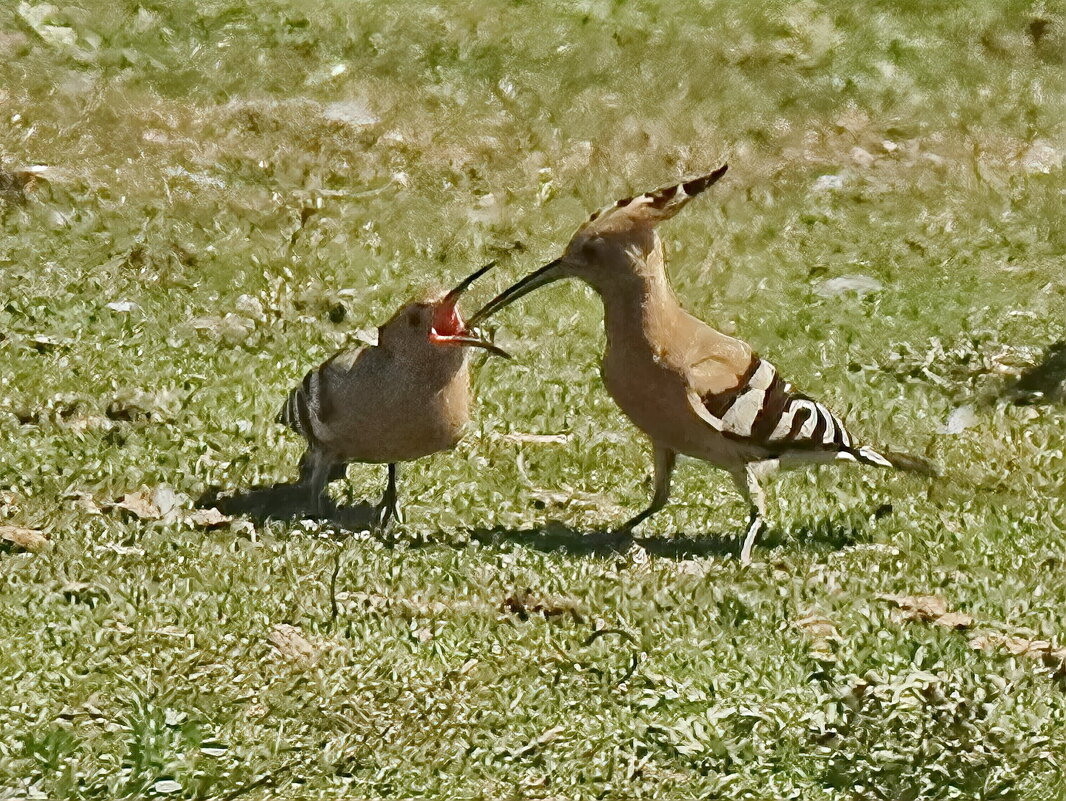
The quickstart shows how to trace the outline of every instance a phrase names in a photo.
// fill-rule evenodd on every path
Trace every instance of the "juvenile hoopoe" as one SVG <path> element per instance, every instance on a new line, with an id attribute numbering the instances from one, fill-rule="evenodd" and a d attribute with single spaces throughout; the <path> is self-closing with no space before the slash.
<path id="1" fill-rule="evenodd" d="M 354 350 L 342 350 L 306 374 L 301 385 L 292 390 L 276 419 L 306 438 L 308 446 L 300 462 L 300 483 L 308 487 L 313 508 L 319 515 L 323 514 L 326 483 L 344 476 L 349 462 L 388 463 L 388 485 L 376 515 L 376 525 L 383 528 L 398 515 L 397 464 L 456 446 L 469 417 L 471 402 L 467 347 L 479 347 L 509 359 L 508 354 L 466 326 L 456 306 L 463 292 L 494 265 L 489 264 L 469 276 L 451 291 L 428 300 L 406 304 L 379 328 L 378 345 Z"/>
<path id="2" fill-rule="evenodd" d="M 748 344 L 721 333 L 684 311 L 666 278 L 662 243 L 654 228 L 720 179 L 728 167 L 723 166 L 711 174 L 622 201 L 592 216 L 574 235 L 562 256 L 502 292 L 469 320 L 472 326 L 532 291 L 560 279 L 572 277 L 585 281 L 601 296 L 605 313 L 606 347 L 601 370 L 608 391 L 625 414 L 651 439 L 654 453 L 654 495 L 650 505 L 623 525 L 618 532 L 628 538 L 632 529 L 665 505 L 677 454 L 692 456 L 729 472 L 752 513 L 741 551 L 741 562 L 749 564 L 754 540 L 765 524 L 765 502 L 759 479 L 784 466 L 841 460 L 931 473 L 930 465 L 915 457 L 878 451 L 856 442 L 838 417 L 821 404 L 794 390 L 768 361 L 759 357 Z"/>

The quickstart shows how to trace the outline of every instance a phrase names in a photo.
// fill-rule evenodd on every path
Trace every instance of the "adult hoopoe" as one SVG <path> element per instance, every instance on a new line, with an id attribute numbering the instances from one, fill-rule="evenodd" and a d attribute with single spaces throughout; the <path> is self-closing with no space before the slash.
<path id="1" fill-rule="evenodd" d="M 759 357 L 748 344 L 719 332 L 683 310 L 666 278 L 662 243 L 654 228 L 720 179 L 728 167 L 723 166 L 711 174 L 633 198 L 627 198 L 594 215 L 574 235 L 562 256 L 502 292 L 469 320 L 472 326 L 537 288 L 569 276 L 584 280 L 601 295 L 605 312 L 606 347 L 601 369 L 608 391 L 627 416 L 651 439 L 654 452 L 654 496 L 649 506 L 619 529 L 627 537 L 633 528 L 665 505 L 677 454 L 699 458 L 728 471 L 752 510 L 741 552 L 742 563 L 749 563 L 755 538 L 765 524 L 765 502 L 759 479 L 783 466 L 841 460 L 932 473 L 929 464 L 914 457 L 878 451 L 855 442 L 840 419 L 821 404 L 794 390 L 769 362 Z"/>
<path id="2" fill-rule="evenodd" d="M 309 487 L 312 505 L 318 515 L 324 512 L 324 493 L 327 482 L 344 476 L 348 462 L 388 463 L 388 485 L 376 516 L 376 524 L 382 528 L 398 515 L 397 494 L 397 464 L 456 446 L 468 421 L 471 402 L 467 347 L 479 347 L 508 358 L 508 354 L 474 332 L 464 322 L 456 306 L 462 294 L 478 278 L 494 265 L 489 263 L 442 296 L 405 305 L 380 327 L 378 345 L 355 350 L 342 350 L 306 375 L 301 385 L 292 390 L 276 419 L 306 438 L 308 445 L 300 463 L 300 483 Z"/>

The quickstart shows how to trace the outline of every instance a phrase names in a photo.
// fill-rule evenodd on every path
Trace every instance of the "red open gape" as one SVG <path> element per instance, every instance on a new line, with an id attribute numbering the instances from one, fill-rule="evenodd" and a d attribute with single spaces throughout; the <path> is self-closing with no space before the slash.
<path id="1" fill-rule="evenodd" d="M 430 333 L 431 337 L 447 338 L 467 335 L 468 332 L 455 303 L 446 297 L 435 309 Z"/>

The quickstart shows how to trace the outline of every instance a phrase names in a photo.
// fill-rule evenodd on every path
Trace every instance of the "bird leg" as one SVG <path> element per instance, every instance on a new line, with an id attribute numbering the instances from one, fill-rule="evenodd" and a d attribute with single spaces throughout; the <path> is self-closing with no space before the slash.
<path id="1" fill-rule="evenodd" d="M 312 451 L 309 449 L 304 452 L 299 464 L 299 474 L 298 485 L 303 486 L 307 485 L 311 480 L 316 462 L 319 457 L 314 456 Z M 345 478 L 348 464 L 344 461 L 331 463 L 327 478 L 327 483 Z"/>
<path id="2" fill-rule="evenodd" d="M 326 505 L 327 499 L 326 490 L 332 465 L 325 455 L 320 453 L 313 453 L 309 451 L 311 464 L 307 482 L 310 506 L 316 518 L 326 517 Z"/>
<path id="3" fill-rule="evenodd" d="M 765 528 L 766 508 L 765 495 L 759 483 L 759 478 L 774 471 L 778 465 L 775 459 L 762 462 L 749 463 L 744 466 L 743 471 L 736 471 L 731 474 L 738 489 L 750 505 L 750 515 L 748 528 L 743 543 L 740 556 L 741 565 L 751 564 L 751 554 L 756 537 Z"/>
<path id="4" fill-rule="evenodd" d="M 654 495 L 648 507 L 627 521 L 616 531 L 616 534 L 628 538 L 635 527 L 664 507 L 669 496 L 672 473 L 676 462 L 676 452 L 654 444 Z"/>
<path id="5" fill-rule="evenodd" d="M 388 463 L 388 481 L 386 489 L 381 501 L 375 511 L 374 528 L 384 532 L 393 520 L 401 522 L 401 514 L 398 502 L 397 482 L 398 468 L 397 463 Z"/>
<path id="6" fill-rule="evenodd" d="M 346 477 L 347 463 L 343 462 L 332 462 L 320 451 L 308 448 L 300 459 L 298 485 L 307 487 L 309 492 L 310 507 L 317 516 L 324 516 L 326 497 L 325 488 L 330 482 Z"/>

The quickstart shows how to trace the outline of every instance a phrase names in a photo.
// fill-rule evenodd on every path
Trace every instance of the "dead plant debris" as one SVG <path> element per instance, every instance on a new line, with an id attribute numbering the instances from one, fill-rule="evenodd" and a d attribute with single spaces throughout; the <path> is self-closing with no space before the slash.
<path id="1" fill-rule="evenodd" d="M 299 628 L 290 624 L 282 623 L 275 626 L 268 635 L 268 641 L 282 656 L 293 661 L 311 663 L 317 659 L 318 651 L 315 647 L 303 634 Z"/>
<path id="2" fill-rule="evenodd" d="M 189 516 L 189 522 L 196 526 L 209 529 L 218 528 L 230 523 L 233 519 L 232 517 L 224 514 L 214 507 L 194 510 Z"/>
<path id="3" fill-rule="evenodd" d="M 569 599 L 554 597 L 536 597 L 529 588 L 509 596 L 504 600 L 501 606 L 502 611 L 515 615 L 524 621 L 535 615 L 540 615 L 547 619 L 570 614 L 577 623 L 584 622 L 585 617 L 578 603 Z"/>
<path id="4" fill-rule="evenodd" d="M 37 552 L 45 548 L 50 544 L 47 535 L 39 530 L 17 526 L 6 526 L 0 526 L 0 540 L 9 544 L 16 549 L 29 552 Z"/>
<path id="5" fill-rule="evenodd" d="M 971 627 L 974 622 L 973 617 L 965 613 L 949 611 L 946 601 L 941 597 L 934 595 L 918 595 L 912 596 L 897 594 L 882 594 L 879 598 L 895 604 L 900 611 L 902 619 L 913 621 L 930 622 L 952 629 L 965 629 Z"/>
<path id="6" fill-rule="evenodd" d="M 1066 678 L 1066 647 L 1060 647 L 1049 641 L 1028 639 L 1020 636 L 989 633 L 973 637 L 969 642 L 970 648 L 988 652 L 1003 650 L 1014 656 L 1022 656 L 1038 662 L 1050 669 L 1056 679 Z"/>

